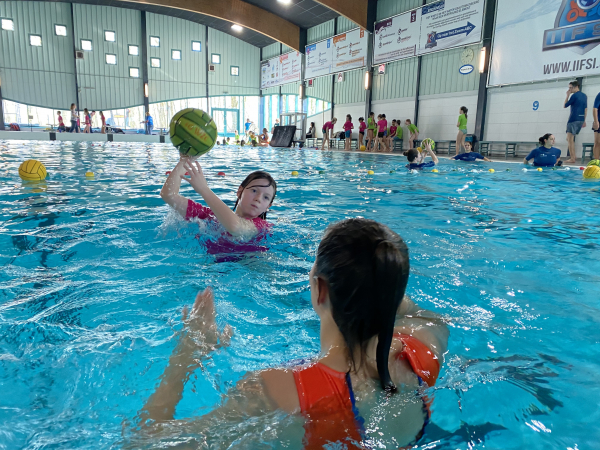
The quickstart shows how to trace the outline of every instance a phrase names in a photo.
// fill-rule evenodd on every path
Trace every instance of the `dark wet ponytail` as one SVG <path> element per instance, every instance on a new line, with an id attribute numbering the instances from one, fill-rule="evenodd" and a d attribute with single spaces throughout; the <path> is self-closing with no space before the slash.
<path id="1" fill-rule="evenodd" d="M 271 200 L 271 204 L 272 204 L 276 195 L 277 189 L 277 185 L 275 181 L 269 173 L 265 171 L 256 171 L 249 174 L 239 186 L 245 189 L 252 181 L 259 180 L 264 180 L 267 182 L 260 187 L 264 187 L 273 186 L 274 190 L 273 197 Z M 259 216 L 260 219 L 266 220 L 267 216 L 266 211 Z M 235 211 L 241 197 L 237 197 L 233 210 Z"/>
<path id="2" fill-rule="evenodd" d="M 550 133 L 548 133 L 543 136 L 539 138 L 540 147 L 541 146 L 545 146 L 546 140 L 547 140 L 553 135 Z"/>
<path id="3" fill-rule="evenodd" d="M 466 119 L 467 117 L 468 119 L 468 111 L 467 107 L 463 106 L 460 108 L 463 113 L 464 113 Z"/>
<path id="4" fill-rule="evenodd" d="M 352 367 L 356 370 L 357 351 L 360 353 L 362 363 L 371 337 L 378 336 L 376 355 L 377 370 L 382 388 L 393 393 L 396 389 L 389 374 L 388 364 L 396 314 L 405 292 L 409 275 L 409 261 L 408 250 L 402 238 L 387 227 L 374 221 L 365 219 L 348 219 L 330 226 L 327 230 L 317 252 L 316 275 L 320 277 L 328 284 L 333 318 L 343 336 L 348 349 Z"/>

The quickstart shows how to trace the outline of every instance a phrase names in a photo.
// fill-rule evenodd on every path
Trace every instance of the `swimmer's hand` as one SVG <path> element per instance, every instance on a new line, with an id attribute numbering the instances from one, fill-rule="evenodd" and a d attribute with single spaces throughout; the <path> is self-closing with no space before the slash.
<path id="1" fill-rule="evenodd" d="M 189 159 L 183 161 L 183 165 L 186 170 L 189 174 L 190 178 L 189 179 L 182 175 L 179 177 L 189 183 L 190 183 L 196 192 L 202 195 L 209 189 L 207 182 L 200 165 L 197 161 L 193 161 Z"/>
<path id="2" fill-rule="evenodd" d="M 229 346 L 233 330 L 228 324 L 224 329 L 223 332 L 219 332 L 216 322 L 216 316 L 212 289 L 207 288 L 198 294 L 190 312 L 187 306 L 182 310 L 182 319 L 184 323 L 184 328 L 189 332 L 185 334 L 186 338 L 190 338 L 193 342 L 188 342 L 191 346 L 204 351 L 211 351 L 223 347 Z"/>

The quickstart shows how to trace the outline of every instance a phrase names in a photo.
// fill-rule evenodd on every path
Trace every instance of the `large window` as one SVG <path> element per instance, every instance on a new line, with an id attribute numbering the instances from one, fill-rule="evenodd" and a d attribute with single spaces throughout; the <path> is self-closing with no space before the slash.
<path id="1" fill-rule="evenodd" d="M 308 110 L 307 115 L 310 116 L 318 114 L 331 108 L 331 104 L 322 100 L 310 97 L 308 99 Z"/>
<path id="2" fill-rule="evenodd" d="M 192 98 L 188 99 L 178 100 L 150 104 L 150 111 L 154 124 L 154 129 L 165 128 L 166 130 L 169 126 L 171 118 L 180 110 L 188 108 L 195 108 L 207 111 L 207 105 L 206 98 Z"/>

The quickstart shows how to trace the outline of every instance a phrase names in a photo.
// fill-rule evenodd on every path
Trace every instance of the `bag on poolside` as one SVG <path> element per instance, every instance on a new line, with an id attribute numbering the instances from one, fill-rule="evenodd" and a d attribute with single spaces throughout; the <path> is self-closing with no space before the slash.
<path id="1" fill-rule="evenodd" d="M 122 129 L 113 127 L 112 130 L 113 133 L 116 134 L 125 134 L 123 130 Z"/>
<path id="2" fill-rule="evenodd" d="M 8 126 L 10 127 L 10 131 L 21 131 L 20 128 L 20 126 L 16 123 L 12 123 Z"/>

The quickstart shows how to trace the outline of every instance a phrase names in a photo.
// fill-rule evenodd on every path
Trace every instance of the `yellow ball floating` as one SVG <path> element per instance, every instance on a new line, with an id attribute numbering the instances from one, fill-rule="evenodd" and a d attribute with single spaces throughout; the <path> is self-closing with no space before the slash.
<path id="1" fill-rule="evenodd" d="M 372 170 L 370 170 L 366 173 L 369 175 L 373 175 L 376 173 Z"/>
<path id="2" fill-rule="evenodd" d="M 542 172 L 544 170 L 540 167 L 538 168 L 537 169 L 538 172 Z"/>
<path id="3" fill-rule="evenodd" d="M 291 174 L 293 176 L 297 176 L 299 175 L 298 171 L 292 171 Z"/>
<path id="4" fill-rule="evenodd" d="M 496 171 L 494 169 L 490 168 L 489 171 L 490 173 L 494 173 Z"/>
<path id="5" fill-rule="evenodd" d="M 438 173 L 439 171 L 437 169 L 433 169 L 432 172 L 434 173 Z"/>
<path id="6" fill-rule="evenodd" d="M 88 177 L 94 177 L 94 173 L 90 171 L 89 171 L 85 173 L 85 176 Z"/>
<path id="7" fill-rule="evenodd" d="M 35 160 L 25 160 L 20 166 L 18 172 L 21 179 L 25 181 L 41 181 L 45 179 L 47 175 L 46 167 L 39 161 Z"/>
<path id="8" fill-rule="evenodd" d="M 366 146 L 362 145 L 360 147 L 360 151 L 366 151 Z"/>
<path id="9" fill-rule="evenodd" d="M 588 165 L 588 167 L 584 170 L 583 174 L 583 178 L 586 179 L 600 179 L 600 167 L 595 165 Z"/>

